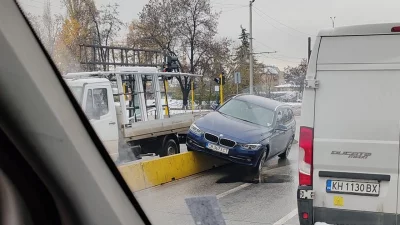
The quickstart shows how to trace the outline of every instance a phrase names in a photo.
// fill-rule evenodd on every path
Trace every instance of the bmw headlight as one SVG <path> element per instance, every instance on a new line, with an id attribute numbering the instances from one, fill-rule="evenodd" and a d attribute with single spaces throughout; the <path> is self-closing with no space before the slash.
<path id="1" fill-rule="evenodd" d="M 240 145 L 243 149 L 250 150 L 258 150 L 263 146 L 260 144 L 240 144 Z"/>
<path id="2" fill-rule="evenodd" d="M 193 133 L 199 136 L 201 136 L 203 133 L 203 131 L 193 123 L 190 127 L 189 130 Z"/>

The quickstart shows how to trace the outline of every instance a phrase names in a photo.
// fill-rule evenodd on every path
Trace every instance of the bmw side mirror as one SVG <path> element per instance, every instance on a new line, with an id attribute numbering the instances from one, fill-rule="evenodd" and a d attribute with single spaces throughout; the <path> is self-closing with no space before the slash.
<path id="1" fill-rule="evenodd" d="M 277 125 L 276 130 L 287 131 L 288 129 L 288 127 L 282 124 L 278 124 L 280 125 Z"/>
<path id="2" fill-rule="evenodd" d="M 218 108 L 218 104 L 211 104 L 211 106 L 210 106 L 213 111 L 214 109 L 214 111 Z"/>

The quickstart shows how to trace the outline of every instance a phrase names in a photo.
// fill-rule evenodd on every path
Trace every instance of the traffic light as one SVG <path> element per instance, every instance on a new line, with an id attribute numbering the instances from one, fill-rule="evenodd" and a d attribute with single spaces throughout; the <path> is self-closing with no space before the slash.
<path id="1" fill-rule="evenodd" d="M 175 72 L 173 71 L 179 72 L 179 70 L 178 57 L 174 56 L 166 56 L 166 63 L 164 63 L 164 67 L 163 72 Z M 173 77 L 169 77 L 168 80 L 169 80 Z"/>
<path id="2" fill-rule="evenodd" d="M 222 75 L 222 85 L 225 85 L 226 82 L 225 75 Z"/>
<path id="3" fill-rule="evenodd" d="M 221 80 L 220 82 L 221 78 L 219 77 L 215 78 L 214 77 L 214 81 L 219 85 L 221 84 Z M 226 79 L 225 75 L 222 75 L 222 85 L 225 85 L 226 81 Z"/>
<path id="4" fill-rule="evenodd" d="M 173 70 L 177 69 L 179 68 L 178 61 L 178 57 L 174 56 L 167 56 L 167 61 L 168 69 Z"/>

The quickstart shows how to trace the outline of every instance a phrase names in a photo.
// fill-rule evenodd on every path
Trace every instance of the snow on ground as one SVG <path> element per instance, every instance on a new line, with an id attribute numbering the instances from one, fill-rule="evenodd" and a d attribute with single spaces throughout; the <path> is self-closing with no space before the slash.
<path id="1" fill-rule="evenodd" d="M 331 225 L 323 222 L 317 222 L 313 225 Z"/>
<path id="2" fill-rule="evenodd" d="M 300 106 L 303 104 L 300 102 L 285 102 L 285 104 L 293 106 Z"/>

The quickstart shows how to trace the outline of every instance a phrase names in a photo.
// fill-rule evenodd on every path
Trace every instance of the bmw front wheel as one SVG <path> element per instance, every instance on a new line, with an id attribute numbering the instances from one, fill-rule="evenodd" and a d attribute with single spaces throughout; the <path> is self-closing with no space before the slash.
<path id="1" fill-rule="evenodd" d="M 279 158 L 283 159 L 287 159 L 291 150 L 294 139 L 294 137 L 290 139 L 284 152 L 277 156 L 279 156 Z"/>
<path id="2" fill-rule="evenodd" d="M 262 168 L 264 167 L 266 160 L 267 154 L 267 150 L 263 151 L 262 156 L 256 166 L 251 168 L 251 173 L 258 182 L 261 182 L 262 178 Z"/>

